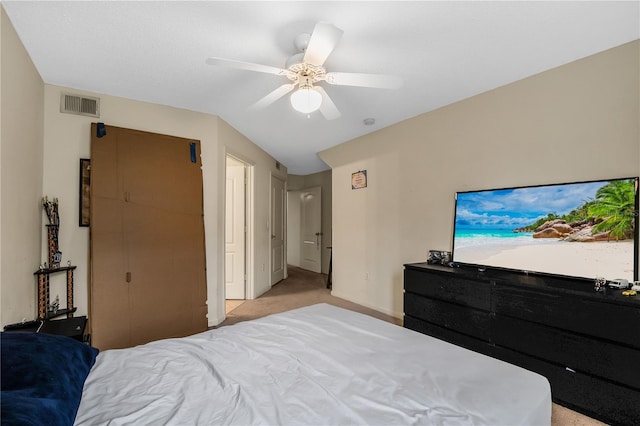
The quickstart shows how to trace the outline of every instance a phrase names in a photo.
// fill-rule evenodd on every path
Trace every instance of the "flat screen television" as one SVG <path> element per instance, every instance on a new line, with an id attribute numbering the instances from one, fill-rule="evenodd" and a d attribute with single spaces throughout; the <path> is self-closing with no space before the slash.
<path id="1" fill-rule="evenodd" d="M 459 264 L 505 269 L 529 273 L 551 274 L 574 277 L 638 280 L 638 177 L 606 180 L 460 192 L 456 194 L 452 260 Z"/>

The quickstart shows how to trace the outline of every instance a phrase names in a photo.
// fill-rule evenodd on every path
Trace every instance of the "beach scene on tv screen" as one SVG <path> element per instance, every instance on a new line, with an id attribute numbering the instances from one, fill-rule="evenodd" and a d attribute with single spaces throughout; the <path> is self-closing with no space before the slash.
<path id="1" fill-rule="evenodd" d="M 635 179 L 622 179 L 617 180 L 457 193 L 453 261 L 464 263 L 588 278 L 603 277 L 609 280 L 620 278 L 632 280 L 634 276 L 635 195 Z"/>

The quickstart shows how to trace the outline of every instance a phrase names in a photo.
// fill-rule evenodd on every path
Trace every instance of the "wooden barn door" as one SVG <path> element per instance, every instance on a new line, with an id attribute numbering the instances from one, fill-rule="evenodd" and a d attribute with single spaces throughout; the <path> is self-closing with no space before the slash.
<path id="1" fill-rule="evenodd" d="M 201 162 L 199 141 L 107 126 L 105 136 L 98 139 L 94 123 L 92 130 L 91 235 L 91 302 L 92 344 L 101 349 L 127 347 L 163 338 L 183 336 L 206 330 L 206 285 Z"/>

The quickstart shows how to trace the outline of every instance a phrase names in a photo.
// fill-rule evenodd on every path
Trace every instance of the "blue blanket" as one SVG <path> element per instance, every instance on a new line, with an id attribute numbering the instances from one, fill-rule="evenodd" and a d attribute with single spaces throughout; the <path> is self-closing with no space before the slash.
<path id="1" fill-rule="evenodd" d="M 1 333 L 1 390 L 0 401 L 1 409 L 0 416 L 3 425 L 72 425 L 74 421 L 80 401 L 84 382 L 98 354 L 98 350 L 68 337 L 38 333 L 5 332 Z"/>

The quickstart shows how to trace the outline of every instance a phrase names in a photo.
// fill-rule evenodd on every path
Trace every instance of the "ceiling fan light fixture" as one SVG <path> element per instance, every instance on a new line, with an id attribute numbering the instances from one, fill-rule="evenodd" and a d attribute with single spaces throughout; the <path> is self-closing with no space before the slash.
<path id="1" fill-rule="evenodd" d="M 311 34 L 307 33 L 302 33 L 297 36 L 294 40 L 294 46 L 299 52 L 303 52 L 307 49 L 309 42 L 311 38 Z"/>
<path id="2" fill-rule="evenodd" d="M 293 108 L 301 113 L 308 114 L 317 110 L 320 108 L 322 101 L 322 95 L 311 86 L 302 86 L 291 95 L 290 100 Z"/>

